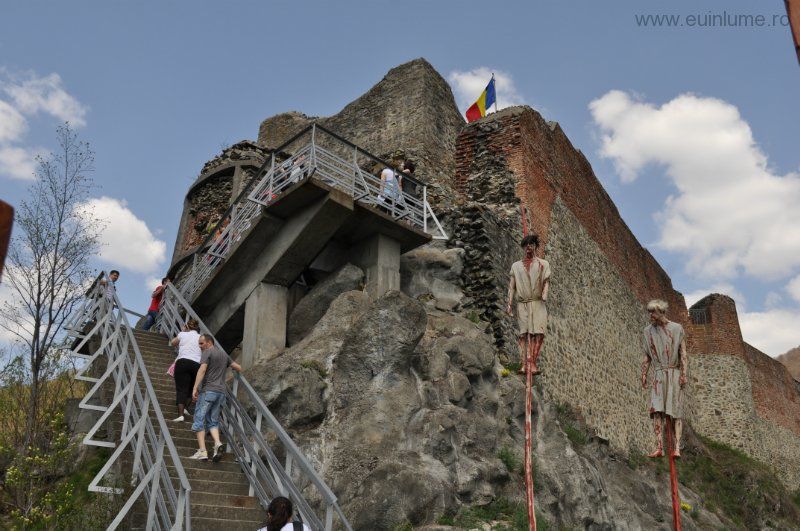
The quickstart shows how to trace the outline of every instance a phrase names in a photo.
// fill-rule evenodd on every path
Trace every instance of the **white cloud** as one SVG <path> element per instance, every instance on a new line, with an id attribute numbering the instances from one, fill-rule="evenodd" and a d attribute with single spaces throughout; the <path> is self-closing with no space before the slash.
<path id="1" fill-rule="evenodd" d="M 755 347 L 773 357 L 783 353 L 794 347 L 800 346 L 800 338 L 797 331 L 800 320 L 800 311 L 792 309 L 773 309 L 761 312 L 739 312 L 739 318 L 744 340 Z"/>
<path id="2" fill-rule="evenodd" d="M 783 301 L 783 297 L 778 293 L 774 291 L 771 291 L 766 294 L 764 305 L 767 309 L 776 309 L 782 305 Z"/>
<path id="3" fill-rule="evenodd" d="M 717 293 L 729 296 L 736 301 L 737 305 L 742 310 L 746 304 L 746 300 L 743 294 L 731 284 L 727 283 L 718 283 L 711 286 L 712 287 L 692 291 L 684 294 L 687 306 L 690 307 L 704 297 L 713 293 Z"/>
<path id="4" fill-rule="evenodd" d="M 26 132 L 28 128 L 27 122 L 23 115 L 14 107 L 5 101 L 0 100 L 0 143 L 5 143 L 19 140 Z"/>
<path id="5" fill-rule="evenodd" d="M 40 148 L 35 148 L 31 149 L 12 146 L 4 146 L 0 145 L 0 175 L 8 176 L 12 178 L 26 180 L 31 180 L 35 178 L 34 174 L 37 164 L 35 159 L 36 155 L 45 152 Z"/>
<path id="6" fill-rule="evenodd" d="M 448 80 L 453 90 L 459 108 L 465 111 L 476 101 L 486 87 L 493 73 L 495 74 L 495 85 L 498 108 L 502 109 L 511 106 L 525 104 L 524 99 L 517 90 L 511 74 L 487 67 L 483 66 L 467 71 L 452 71 L 448 76 Z"/>
<path id="7" fill-rule="evenodd" d="M 28 74 L 23 77 L 13 77 L 2 84 L 3 91 L 10 96 L 16 107 L 21 113 L 31 115 L 43 112 L 53 116 L 62 121 L 69 121 L 73 126 L 80 127 L 86 125 L 85 116 L 89 109 L 63 88 L 61 78 L 56 72 L 43 77 L 38 77 L 33 74 Z"/>
<path id="8" fill-rule="evenodd" d="M 792 298 L 799 302 L 800 302 L 800 275 L 798 275 L 789 282 L 786 288 L 788 293 L 790 294 Z M 798 323 L 798 327 L 800 327 L 800 323 Z"/>
<path id="9" fill-rule="evenodd" d="M 590 110 L 602 133 L 600 155 L 612 159 L 623 181 L 632 181 L 642 174 L 644 167 L 653 164 L 662 166 L 675 188 L 675 194 L 666 198 L 663 210 L 655 217 L 661 224 L 659 244 L 664 249 L 687 255 L 689 271 L 707 278 L 732 278 L 743 272 L 754 277 L 769 280 L 787 277 L 800 265 L 800 231 L 789 229 L 800 226 L 800 177 L 796 172 L 778 176 L 768 165 L 767 157 L 755 142 L 750 128 L 735 106 L 719 99 L 683 94 L 660 106 L 637 100 L 627 93 L 614 90 L 591 102 Z"/>
<path id="10" fill-rule="evenodd" d="M 165 242 L 156 238 L 145 222 L 137 217 L 127 206 L 127 202 L 104 196 L 99 198 L 93 198 L 84 205 L 98 219 L 105 225 L 100 239 L 102 246 L 99 256 L 102 260 L 113 267 L 143 273 L 151 273 L 159 270 L 166 257 L 166 246 Z"/>

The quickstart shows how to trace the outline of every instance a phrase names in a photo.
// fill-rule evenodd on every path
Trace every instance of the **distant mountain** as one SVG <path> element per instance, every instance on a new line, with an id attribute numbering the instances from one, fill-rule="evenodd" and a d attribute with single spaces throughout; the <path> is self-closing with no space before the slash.
<path id="1" fill-rule="evenodd" d="M 777 357 L 776 359 L 785 365 L 794 378 L 800 380 L 800 346 L 798 346 Z"/>

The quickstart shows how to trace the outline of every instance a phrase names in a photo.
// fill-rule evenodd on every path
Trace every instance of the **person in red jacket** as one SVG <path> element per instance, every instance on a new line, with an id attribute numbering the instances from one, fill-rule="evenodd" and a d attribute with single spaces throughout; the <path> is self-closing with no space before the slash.
<path id="1" fill-rule="evenodd" d="M 157 286 L 152 293 L 151 297 L 152 297 L 150 306 L 147 313 L 145 321 L 142 327 L 143 330 L 149 330 L 154 325 L 159 312 L 161 302 L 166 285 L 171 281 L 168 277 L 164 277 L 161 282 L 161 285 Z"/>

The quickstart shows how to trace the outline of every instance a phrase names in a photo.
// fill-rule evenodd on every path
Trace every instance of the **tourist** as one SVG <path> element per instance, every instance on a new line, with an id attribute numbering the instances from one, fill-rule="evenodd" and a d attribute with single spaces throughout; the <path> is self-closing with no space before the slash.
<path id="1" fill-rule="evenodd" d="M 400 192 L 402 185 L 402 174 L 398 175 L 392 168 L 384 167 L 381 171 L 380 175 L 381 183 L 381 191 L 378 197 L 378 202 L 383 203 L 389 200 L 393 204 L 395 204 L 400 196 Z"/>
<path id="2" fill-rule="evenodd" d="M 543 342 L 548 318 L 546 303 L 549 289 L 550 266 L 547 261 L 536 256 L 539 246 L 538 235 L 532 234 L 523 238 L 520 244 L 526 256 L 512 265 L 508 290 L 507 314 L 513 317 L 512 304 L 515 294 L 517 299 L 518 335 L 518 344 L 521 358 L 519 374 L 525 374 L 526 368 L 529 364 L 533 375 L 542 373 L 536 365 Z"/>
<path id="3" fill-rule="evenodd" d="M 648 389 L 647 377 L 650 366 L 654 365 L 654 373 L 651 388 L 649 414 L 653 422 L 654 433 L 657 440 L 657 448 L 648 457 L 656 458 L 664 455 L 663 446 L 662 425 L 666 417 L 672 417 L 673 423 L 674 446 L 671 457 L 680 458 L 680 444 L 682 432 L 682 408 L 688 361 L 686 349 L 684 328 L 679 324 L 671 321 L 665 316 L 669 306 L 665 301 L 656 299 L 649 302 L 647 308 L 651 324 L 645 327 L 643 338 L 644 359 L 642 363 L 641 382 L 643 389 Z"/>
<path id="4" fill-rule="evenodd" d="M 179 416 L 172 421 L 176 422 L 184 422 L 187 409 L 192 400 L 192 388 L 200 366 L 201 356 L 199 341 L 200 336 L 198 322 L 191 318 L 183 327 L 183 331 L 170 341 L 170 345 L 178 347 L 178 354 L 175 360 L 173 374 L 176 391 L 176 403 Z"/>
<path id="5" fill-rule="evenodd" d="M 293 522 L 292 513 L 293 515 L 293 506 L 291 501 L 287 497 L 278 496 L 271 501 L 267 509 L 266 525 L 257 531 L 310 531 L 310 528 L 303 523 L 299 522 Z"/>
<path id="6" fill-rule="evenodd" d="M 146 331 L 150 329 L 155 324 L 163 297 L 166 286 L 171 280 L 167 277 L 161 279 L 161 284 L 155 288 L 151 295 L 151 301 L 142 329 Z"/>
<path id="7" fill-rule="evenodd" d="M 111 270 L 108 275 L 108 280 L 104 278 L 100 280 L 100 285 L 104 286 L 104 294 L 107 300 L 113 300 L 114 296 L 116 293 L 116 282 L 119 278 L 120 274 L 118 270 Z"/>
<path id="8" fill-rule="evenodd" d="M 196 434 L 199 448 L 190 458 L 204 461 L 208 460 L 205 439 L 206 431 L 210 431 L 214 442 L 214 451 L 212 459 L 215 463 L 221 459 L 225 451 L 225 445 L 220 441 L 219 432 L 219 421 L 221 410 L 226 401 L 227 389 L 225 383 L 225 375 L 229 366 L 236 371 L 241 371 L 241 366 L 233 361 L 221 350 L 215 346 L 213 337 L 208 334 L 202 334 L 199 339 L 199 345 L 202 352 L 200 366 L 196 376 L 192 395 L 196 403 L 194 418 L 192 429 Z"/>

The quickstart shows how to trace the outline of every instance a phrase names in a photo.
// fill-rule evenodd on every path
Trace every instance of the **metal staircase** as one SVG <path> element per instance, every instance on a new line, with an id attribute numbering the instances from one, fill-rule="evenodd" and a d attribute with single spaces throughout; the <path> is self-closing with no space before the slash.
<path id="1" fill-rule="evenodd" d="M 251 529 L 273 497 L 280 495 L 291 498 L 302 521 L 315 530 L 352 529 L 339 507 L 335 496 L 269 410 L 244 376 L 236 372 L 228 388 L 228 398 L 222 414 L 221 430 L 232 456 L 227 456 L 222 463 L 198 463 L 186 459 L 193 449 L 192 435 L 187 424 L 167 423 L 160 407 L 161 400 L 174 403 L 171 380 L 163 374 L 175 355 L 166 348 L 168 337 L 174 337 L 189 318 L 198 319 L 202 333 L 210 333 L 180 292 L 171 285 L 167 286 L 156 326 L 161 334 L 133 331 L 115 292 L 108 295 L 100 282 L 101 273 L 67 326 L 72 355 L 86 361 L 75 377 L 94 384 L 80 403 L 80 408 L 103 413 L 83 440 L 84 444 L 114 448 L 114 452 L 91 483 L 89 491 L 127 495 L 126 501 L 107 529 L 128 528 L 139 525 L 148 530 L 155 529 Z M 113 477 L 126 479 L 124 483 L 109 484 Z M 102 440 L 103 427 L 108 431 Z"/>

